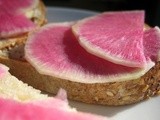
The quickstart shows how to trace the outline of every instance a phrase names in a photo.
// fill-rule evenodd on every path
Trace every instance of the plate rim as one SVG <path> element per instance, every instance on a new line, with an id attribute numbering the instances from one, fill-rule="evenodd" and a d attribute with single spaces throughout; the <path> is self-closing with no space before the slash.
<path id="1" fill-rule="evenodd" d="M 50 7 L 52 6 L 48 6 L 46 7 L 47 11 L 49 10 L 53 10 L 54 9 L 58 11 L 62 11 L 73 12 L 71 11 L 84 13 L 87 14 L 85 13 L 92 14 L 96 14 L 101 12 L 92 10 L 86 9 L 84 9 L 72 7 L 66 7 L 54 6 Z"/>

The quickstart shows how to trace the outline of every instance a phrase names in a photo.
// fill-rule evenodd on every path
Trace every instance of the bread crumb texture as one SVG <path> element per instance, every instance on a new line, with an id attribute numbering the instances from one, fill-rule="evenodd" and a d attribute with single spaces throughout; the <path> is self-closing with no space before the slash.
<path id="1" fill-rule="evenodd" d="M 37 100 L 47 98 L 47 95 L 42 95 L 40 91 L 33 88 L 34 87 L 29 86 L 21 81 L 20 81 L 15 77 L 9 74 L 9 73 L 4 76 L 4 77 L 0 79 L 0 96 L 4 98 L 15 99 L 13 100 L 21 101 L 26 102 L 24 101 Z"/>

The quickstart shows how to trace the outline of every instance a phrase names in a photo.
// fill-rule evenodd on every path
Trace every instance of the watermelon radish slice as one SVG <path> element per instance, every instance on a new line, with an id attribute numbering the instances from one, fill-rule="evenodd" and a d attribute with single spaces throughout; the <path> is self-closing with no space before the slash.
<path id="1" fill-rule="evenodd" d="M 143 50 L 144 52 L 143 45 L 143 38 L 144 16 L 144 11 L 126 11 L 122 12 L 107 12 L 91 17 L 81 20 L 74 25 L 73 27 L 73 31 L 75 35 L 76 35 L 81 46 L 82 46 L 90 53 L 115 63 L 118 64 L 131 67 L 144 67 L 146 64 L 146 60 Z"/>
<path id="2" fill-rule="evenodd" d="M 77 112 L 76 110 L 69 107 L 68 105 L 69 104 L 57 99 L 51 98 L 47 100 L 47 99 L 40 101 L 31 102 L 23 103 L 11 100 L 5 99 L 0 98 L 0 119 L 3 120 L 107 120 L 107 118 L 102 116 L 94 115 L 87 113 Z M 61 105 L 60 104 L 63 106 L 57 106 L 57 105 Z M 60 103 L 63 103 L 63 105 L 62 104 Z"/>
<path id="3" fill-rule="evenodd" d="M 30 20 L 28 19 L 23 15 L 15 15 L 9 14 L 5 13 L 7 14 L 0 14 L 0 38 L 3 38 L 18 35 L 16 34 L 21 34 L 31 31 L 29 30 L 33 30 L 36 27 L 34 23 Z"/>
<path id="4" fill-rule="evenodd" d="M 154 60 L 155 62 L 160 60 L 160 29 L 157 27 L 154 28 L 152 28 L 150 29 L 145 31 L 144 34 L 144 40 L 143 45 L 144 43 L 144 48 L 145 56 L 147 56 L 151 58 L 153 62 Z"/>
<path id="5" fill-rule="evenodd" d="M 0 0 L 0 38 L 12 37 L 14 36 L 28 32 L 34 29 L 35 29 L 35 24 L 29 19 L 25 16 L 25 15 L 27 11 L 28 10 L 32 9 L 38 4 L 38 0 L 11 0 L 13 1 L 7 0 Z"/>
<path id="6" fill-rule="evenodd" d="M 0 0 L 0 11 L 4 13 L 21 13 L 34 8 L 38 3 L 38 0 L 11 0 L 13 1 L 9 0 Z"/>
<path id="7" fill-rule="evenodd" d="M 43 27 L 38 31 L 34 34 L 30 36 L 26 43 L 25 50 L 25 55 L 27 60 L 42 74 L 48 75 L 64 79 L 68 79 L 68 80 L 76 82 L 89 83 L 100 83 L 118 81 L 129 80 L 133 79 L 138 78 L 146 73 L 154 64 L 153 62 L 149 61 L 148 62 L 147 66 L 142 69 L 143 68 L 136 68 L 128 67 L 116 64 L 100 58 L 89 53 L 82 47 L 79 44 L 77 40 L 73 34 L 71 29 L 72 23 L 58 23 L 56 24 L 50 24 Z"/>
<path id="8" fill-rule="evenodd" d="M 9 68 L 2 64 L 0 64 L 0 78 L 1 80 L 4 76 L 5 75 L 8 73 Z"/>
<path id="9" fill-rule="evenodd" d="M 38 105 L 42 105 L 44 108 L 44 103 L 45 105 L 45 107 L 53 107 L 51 108 L 56 107 L 57 107 L 61 109 L 62 107 L 62 109 L 66 109 L 70 108 L 69 105 L 67 97 L 67 94 L 65 90 L 61 88 L 58 90 L 58 92 L 56 96 L 51 98 L 50 96 L 50 98 L 43 101 L 43 104 L 41 104 L 41 101 L 43 100 L 36 101 L 38 100 L 31 102 L 34 104 Z"/>
<path id="10" fill-rule="evenodd" d="M 61 88 L 62 89 L 59 89 L 58 93 L 55 97 L 64 101 L 68 102 L 67 98 L 67 94 L 65 90 Z"/>

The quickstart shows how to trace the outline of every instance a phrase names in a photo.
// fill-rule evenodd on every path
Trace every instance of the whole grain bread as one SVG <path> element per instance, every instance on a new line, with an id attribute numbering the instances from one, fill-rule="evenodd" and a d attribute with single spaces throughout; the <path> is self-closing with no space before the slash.
<path id="1" fill-rule="evenodd" d="M 10 72 L 17 77 L 26 83 L 38 89 L 46 91 L 50 93 L 56 94 L 60 87 L 67 91 L 68 97 L 70 99 L 87 103 L 97 104 L 110 105 L 123 105 L 135 103 L 149 98 L 150 97 L 160 94 L 160 62 L 157 62 L 155 66 L 149 70 L 146 74 L 138 79 L 135 79 L 127 81 L 120 82 L 100 83 L 90 84 L 74 82 L 49 76 L 38 73 L 30 64 L 25 61 L 16 60 L 12 59 L 8 59 L 7 57 L 0 57 L 0 62 L 10 67 Z"/>

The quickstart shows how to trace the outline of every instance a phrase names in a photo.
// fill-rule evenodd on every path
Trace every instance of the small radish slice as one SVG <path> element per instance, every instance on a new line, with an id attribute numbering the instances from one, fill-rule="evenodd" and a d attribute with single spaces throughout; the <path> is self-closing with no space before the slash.
<path id="1" fill-rule="evenodd" d="M 122 12 L 107 12 L 91 17 L 81 20 L 75 24 L 72 28 L 74 33 L 77 37 L 80 44 L 82 46 L 90 53 L 115 63 L 118 64 L 130 67 L 144 67 L 146 64 L 146 60 L 143 50 L 144 52 L 143 45 L 143 38 L 144 16 L 144 11 L 124 11 Z"/>
<path id="2" fill-rule="evenodd" d="M 160 60 L 160 31 L 159 27 L 154 27 L 156 28 L 151 28 L 145 31 L 144 34 L 144 43 L 143 41 L 144 46 L 144 50 L 145 56 L 149 56 L 147 57 L 151 58 L 152 61 L 156 62 Z"/>
<path id="3" fill-rule="evenodd" d="M 5 13 L 7 14 L 0 14 L 0 38 L 5 38 L 7 37 L 19 35 L 30 31 L 34 29 L 35 29 L 35 24 L 30 20 L 23 15 L 14 15 L 7 13 L 9 14 Z"/>
<path id="4" fill-rule="evenodd" d="M 39 0 L 0 0 L 0 13 L 13 13 L 11 14 L 19 13 L 23 13 L 28 10 L 32 9 L 37 5 Z"/>
<path id="5" fill-rule="evenodd" d="M 108 118 L 100 116 L 87 113 L 78 112 L 74 109 L 70 107 L 67 103 L 65 105 L 65 102 L 54 98 L 50 98 L 39 101 L 26 102 L 19 102 L 8 99 L 4 99 L 0 98 L 0 119 L 3 120 L 108 120 Z M 58 106 L 59 105 L 61 106 Z"/>

